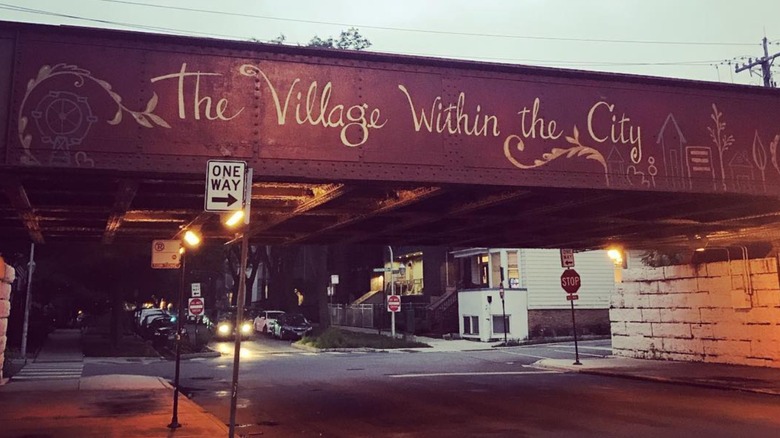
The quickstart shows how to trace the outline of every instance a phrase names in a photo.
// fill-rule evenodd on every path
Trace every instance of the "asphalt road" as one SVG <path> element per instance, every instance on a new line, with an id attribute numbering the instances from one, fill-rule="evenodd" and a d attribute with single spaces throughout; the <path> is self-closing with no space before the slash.
<path id="1" fill-rule="evenodd" d="M 538 358 L 574 358 L 572 345 L 562 344 L 479 351 L 444 353 L 309 353 L 289 347 L 289 342 L 260 338 L 243 344 L 237 420 L 237 436 L 288 437 L 444 437 L 601 436 L 642 437 L 774 437 L 780 429 L 780 405 L 778 397 L 546 370 L 531 366 Z M 182 392 L 227 423 L 229 419 L 232 343 L 217 343 L 212 347 L 225 353 L 221 358 L 184 361 L 182 365 Z M 84 375 L 125 372 L 173 377 L 173 363 L 157 361 L 98 361 L 86 363 Z M 581 342 L 581 359 L 609 354 L 608 341 Z"/>

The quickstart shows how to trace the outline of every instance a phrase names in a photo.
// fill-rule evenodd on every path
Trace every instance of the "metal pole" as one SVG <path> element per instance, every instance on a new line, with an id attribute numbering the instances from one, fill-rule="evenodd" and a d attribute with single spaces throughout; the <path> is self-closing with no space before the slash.
<path id="1" fill-rule="evenodd" d="M 504 346 L 508 346 L 507 333 L 507 322 L 505 310 L 505 305 L 504 294 L 502 290 L 501 297 L 502 305 L 503 325 L 504 337 L 505 341 Z"/>
<path id="2" fill-rule="evenodd" d="M 241 241 L 241 253 L 240 276 L 237 301 L 236 302 L 237 308 L 235 328 L 235 343 L 233 369 L 233 378 L 232 382 L 229 433 L 229 438 L 234 438 L 239 374 L 239 364 L 241 344 L 241 324 L 243 321 L 243 310 L 245 298 L 246 276 L 246 269 L 248 250 L 248 230 L 243 231 Z"/>
<path id="3" fill-rule="evenodd" d="M 179 391 L 180 369 L 181 350 L 183 319 L 183 307 L 185 283 L 186 259 L 186 250 L 181 256 L 180 286 L 178 298 L 177 311 L 176 347 L 175 371 L 174 382 L 173 409 L 171 421 L 167 428 L 176 429 L 182 426 L 178 421 L 178 401 Z"/>
<path id="4" fill-rule="evenodd" d="M 574 300 L 571 300 L 571 306 L 572 320 L 574 337 L 575 349 L 575 361 L 572 365 L 582 365 L 579 359 L 578 346 L 577 335 L 575 315 L 574 306 Z"/>
<path id="5" fill-rule="evenodd" d="M 35 243 L 31 243 L 30 256 L 30 260 L 28 264 L 27 291 L 24 311 L 22 339 L 21 344 L 21 356 L 26 360 L 29 319 L 29 315 L 31 306 L 32 286 L 32 279 L 34 268 L 35 270 L 34 253 Z"/>
<path id="6" fill-rule="evenodd" d="M 393 253 L 392 246 L 388 246 L 390 255 L 390 271 L 391 291 L 391 295 L 395 295 L 394 267 L 394 257 Z M 393 339 L 396 337 L 396 333 L 395 312 L 391 312 L 391 336 Z"/>

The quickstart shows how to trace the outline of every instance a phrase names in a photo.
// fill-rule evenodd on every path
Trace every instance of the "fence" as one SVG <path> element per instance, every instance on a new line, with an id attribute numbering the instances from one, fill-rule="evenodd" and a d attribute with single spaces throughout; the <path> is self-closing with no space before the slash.
<path id="1" fill-rule="evenodd" d="M 353 305 L 329 304 L 330 325 L 378 329 L 390 329 L 391 317 L 384 304 L 365 304 Z M 401 311 L 396 314 L 396 329 L 411 332 L 418 330 L 427 330 L 426 304 L 418 303 L 403 303 L 401 307 Z"/>

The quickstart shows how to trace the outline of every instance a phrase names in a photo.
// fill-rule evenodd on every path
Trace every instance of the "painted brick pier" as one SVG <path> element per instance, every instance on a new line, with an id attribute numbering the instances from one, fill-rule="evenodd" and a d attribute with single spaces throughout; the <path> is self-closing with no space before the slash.
<path id="1" fill-rule="evenodd" d="M 613 351 L 615 355 L 640 358 L 737 364 L 780 368 L 780 283 L 778 279 L 778 267 L 776 258 L 741 260 L 705 264 L 624 270 L 623 283 L 618 285 L 612 298 L 610 316 L 613 339 Z"/>

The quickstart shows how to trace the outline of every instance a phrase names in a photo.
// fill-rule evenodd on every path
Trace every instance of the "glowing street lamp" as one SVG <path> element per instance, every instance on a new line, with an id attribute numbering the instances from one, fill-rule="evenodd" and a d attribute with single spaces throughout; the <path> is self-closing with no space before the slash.
<path id="1" fill-rule="evenodd" d="M 187 230 L 184 235 L 183 239 L 184 243 L 179 249 L 180 256 L 180 287 L 178 299 L 176 321 L 177 325 L 176 338 L 176 355 L 174 385 L 174 389 L 173 410 L 171 423 L 167 426 L 173 430 L 182 426 L 178 421 L 178 398 L 179 388 L 180 366 L 181 342 L 182 326 L 184 317 L 183 312 L 183 306 L 185 283 L 185 272 L 186 268 L 185 245 L 190 248 L 195 248 L 200 244 L 201 238 L 197 233 L 191 230 Z"/>

